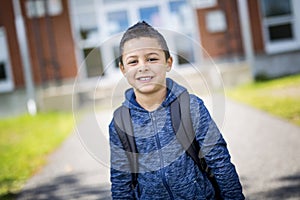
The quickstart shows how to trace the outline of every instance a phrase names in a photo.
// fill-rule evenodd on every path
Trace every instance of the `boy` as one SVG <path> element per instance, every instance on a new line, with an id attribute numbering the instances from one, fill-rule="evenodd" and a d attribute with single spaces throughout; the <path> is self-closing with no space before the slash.
<path id="1" fill-rule="evenodd" d="M 170 105 L 176 98 L 187 90 L 165 75 L 171 70 L 173 61 L 164 38 L 159 32 L 145 22 L 139 22 L 125 32 L 120 43 L 120 58 L 119 67 L 129 83 L 133 88 L 126 91 L 123 106 L 129 107 L 134 133 L 134 138 L 138 152 L 138 172 L 137 184 L 132 187 L 132 175 L 130 169 L 130 164 L 116 130 L 116 125 L 114 119 L 109 126 L 111 153 L 111 190 L 113 199 L 187 199 L 215 199 L 215 192 L 205 173 L 199 169 L 191 157 L 186 154 L 184 149 L 176 138 L 172 125 L 170 113 Z M 190 103 L 192 122 L 196 137 L 208 165 L 212 170 L 216 178 L 223 199 L 244 199 L 240 182 L 234 166 L 230 161 L 230 156 L 226 147 L 226 143 L 204 105 L 202 100 L 194 95 L 190 95 Z"/>

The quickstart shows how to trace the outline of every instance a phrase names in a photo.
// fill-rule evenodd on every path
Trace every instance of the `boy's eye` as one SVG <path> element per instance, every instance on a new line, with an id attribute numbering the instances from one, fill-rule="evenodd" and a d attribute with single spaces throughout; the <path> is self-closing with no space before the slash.
<path id="1" fill-rule="evenodd" d="M 130 60 L 130 62 L 129 60 L 127 64 L 132 65 L 137 63 L 139 61 L 135 60 Z"/>
<path id="2" fill-rule="evenodd" d="M 157 58 L 148 58 L 147 61 L 150 62 L 154 62 L 158 60 Z"/>

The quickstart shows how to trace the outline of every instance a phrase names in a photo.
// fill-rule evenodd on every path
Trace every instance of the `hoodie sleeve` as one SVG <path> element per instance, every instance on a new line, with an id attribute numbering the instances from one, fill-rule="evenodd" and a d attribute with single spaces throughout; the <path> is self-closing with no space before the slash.
<path id="1" fill-rule="evenodd" d="M 209 113 L 202 100 L 192 95 L 191 98 L 191 111 L 193 122 L 194 130 L 196 130 L 196 138 L 198 142 L 205 157 L 205 159 L 208 165 L 212 170 L 215 175 L 218 184 L 220 188 L 222 197 L 226 200 L 232 199 L 236 200 L 245 199 L 242 191 L 242 187 L 240 183 L 239 178 L 234 165 L 232 164 L 229 152 L 225 141 L 217 126 L 211 117 Z"/>
<path id="2" fill-rule="evenodd" d="M 112 199 L 127 199 L 125 200 L 135 199 L 134 191 L 131 186 L 132 178 L 130 171 L 130 167 L 127 156 L 126 155 L 118 135 L 115 129 L 113 121 L 112 121 L 109 126 L 110 148 L 111 155 L 110 156 L 111 160 L 110 162 L 111 166 L 110 168 L 111 178 L 110 176 L 111 182 L 111 187 Z"/>

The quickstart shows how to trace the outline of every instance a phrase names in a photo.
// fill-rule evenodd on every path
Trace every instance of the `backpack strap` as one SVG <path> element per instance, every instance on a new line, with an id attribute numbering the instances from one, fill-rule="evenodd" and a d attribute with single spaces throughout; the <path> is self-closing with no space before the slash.
<path id="1" fill-rule="evenodd" d="M 187 92 L 183 92 L 171 105 L 171 115 L 172 125 L 177 138 L 185 150 L 193 159 L 193 160 L 197 160 L 199 148 L 196 146 L 200 146 L 194 144 L 195 137 L 195 133 L 193 129 L 192 122 L 190 114 L 190 100 L 189 95 Z"/>
<path id="2" fill-rule="evenodd" d="M 171 105 L 171 118 L 174 131 L 178 140 L 181 144 L 187 153 L 194 161 L 200 168 L 203 171 L 207 172 L 207 166 L 205 160 L 201 161 L 204 157 L 201 151 L 200 152 L 200 147 L 197 141 L 196 142 L 195 132 L 193 128 L 191 116 L 190 111 L 190 98 L 188 92 L 183 92 Z"/>
<path id="3" fill-rule="evenodd" d="M 197 142 L 195 133 L 192 122 L 190 110 L 190 98 L 189 93 L 186 91 L 180 95 L 171 105 L 171 115 L 172 125 L 176 135 L 176 137 L 186 152 L 193 160 L 201 171 L 205 172 L 213 187 L 215 191 L 215 197 L 217 200 L 221 199 L 220 189 L 218 184 L 212 171 L 207 164 L 203 154 L 202 153 L 199 143 Z"/>
<path id="4" fill-rule="evenodd" d="M 114 123 L 116 130 L 117 133 L 119 137 L 129 161 L 130 165 L 131 172 L 132 178 L 132 188 L 135 188 L 137 184 L 138 166 L 138 153 L 134 137 L 133 128 L 129 109 L 128 108 L 124 106 L 120 106 L 114 113 Z"/>

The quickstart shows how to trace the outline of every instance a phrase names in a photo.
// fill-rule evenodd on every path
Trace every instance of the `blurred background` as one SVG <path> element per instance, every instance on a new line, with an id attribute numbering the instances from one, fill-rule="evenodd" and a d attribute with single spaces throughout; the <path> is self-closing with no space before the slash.
<path id="1" fill-rule="evenodd" d="M 37 127 L 45 122 L 49 123 L 37 131 L 38 136 L 45 130 L 59 132 L 52 147 L 47 148 L 42 155 L 47 155 L 63 142 L 73 131 L 72 112 L 94 102 L 100 107 L 111 104 L 111 97 L 121 98 L 122 92 L 114 91 L 122 75 L 118 69 L 117 61 L 119 40 L 122 32 L 135 23 L 143 20 L 158 29 L 165 35 L 173 57 L 175 71 L 190 82 L 196 88 L 206 84 L 213 85 L 217 82 L 218 87 L 227 91 L 230 98 L 250 105 L 287 121 L 299 134 L 300 92 L 300 49 L 300 1 L 296 0 L 0 0 L 0 121 L 1 151 L 18 148 L 27 136 L 20 129 L 27 127 L 28 134 L 34 132 L 33 127 Z M 37 165 L 31 166 L 29 172 L 25 175 L 7 177 L 12 168 L 3 164 L 1 168 L 0 191 L 5 198 L 18 192 L 22 184 L 47 162 L 41 160 Z M 16 163 L 7 159 L 23 153 L 20 149 L 18 153 L 8 154 L 1 157 L 15 167 Z M 300 188 L 298 167 L 296 171 L 296 188 Z M 60 131 L 53 124 L 62 123 Z M 212 70 L 217 70 L 216 75 L 211 76 Z M 21 168 L 24 168 L 26 162 L 21 162 Z M 34 119 L 26 114 L 37 115 Z M 293 190 L 295 197 L 300 193 Z M 40 139 L 46 144 L 48 139 Z M 25 160 L 30 158 L 26 152 Z M 29 146 L 38 146 L 35 142 Z M 270 85 L 261 86 L 262 82 Z M 203 79 L 199 79 L 199 71 Z M 271 103 L 270 99 L 277 100 Z M 43 133 L 48 136 L 52 133 Z"/>
<path id="2" fill-rule="evenodd" d="M 70 109 L 70 104 L 64 104 L 64 98 L 68 99 L 72 91 L 71 87 L 76 77 L 82 82 L 95 82 L 101 75 L 106 81 L 114 80 L 119 73 L 117 63 L 111 64 L 118 56 L 118 38 L 102 45 L 106 41 L 113 36 L 124 31 L 138 21 L 144 20 L 155 27 L 179 33 L 167 36 L 167 41 L 174 56 L 175 64 L 178 69 L 186 68 L 188 64 L 196 64 L 201 68 L 205 68 L 205 63 L 210 63 L 211 58 L 218 64 L 222 72 L 230 71 L 240 74 L 233 79 L 227 79 L 223 77 L 225 84 L 234 84 L 244 82 L 250 79 L 265 79 L 283 76 L 299 72 L 300 26 L 300 15 L 296 9 L 300 7 L 298 1 L 292 0 L 254 0 L 246 1 L 228 0 L 174 0 L 152 1 L 88 0 L 2 0 L 0 10 L 0 39 L 1 45 L 0 70 L 1 116 L 23 112 L 29 107 L 34 113 L 35 105 L 39 110 L 58 109 Z"/>

